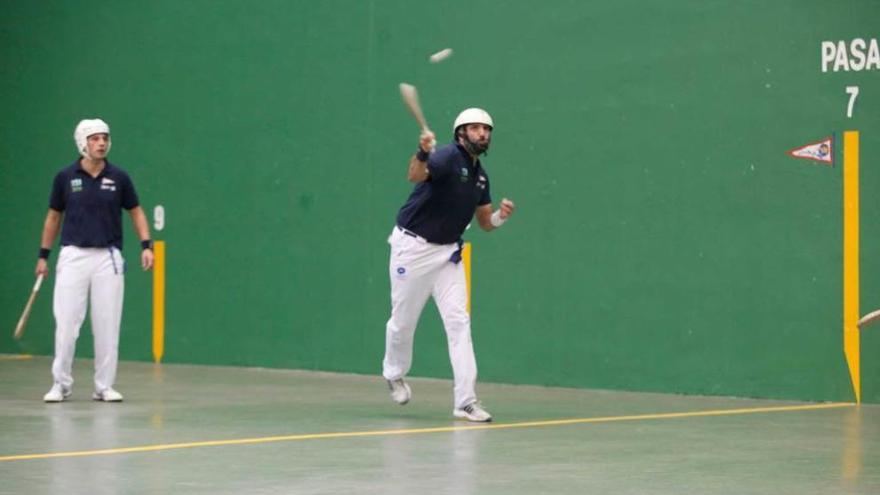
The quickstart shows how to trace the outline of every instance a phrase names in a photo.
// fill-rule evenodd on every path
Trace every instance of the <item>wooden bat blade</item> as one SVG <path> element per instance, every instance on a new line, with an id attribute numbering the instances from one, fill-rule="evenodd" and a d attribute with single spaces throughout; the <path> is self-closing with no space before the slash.
<path id="1" fill-rule="evenodd" d="M 403 102 L 413 115 L 422 130 L 428 130 L 428 126 L 420 105 L 417 89 L 414 86 L 407 83 L 400 83 L 400 91 Z"/>
<path id="2" fill-rule="evenodd" d="M 39 291 L 44 276 L 41 273 L 37 278 L 34 286 L 20 318 L 17 324 L 13 335 L 14 339 L 19 340 L 23 334 L 32 309 L 33 304 Z"/>
<path id="3" fill-rule="evenodd" d="M 16 340 L 20 339 L 23 333 L 31 311 L 33 303 L 36 297 L 37 292 L 32 292 L 31 296 L 30 296 L 21 316 L 16 326 L 15 331 L 13 336 Z"/>
<path id="4" fill-rule="evenodd" d="M 860 328 L 864 328 L 880 319 L 880 308 L 864 316 L 858 321 L 857 326 Z"/>

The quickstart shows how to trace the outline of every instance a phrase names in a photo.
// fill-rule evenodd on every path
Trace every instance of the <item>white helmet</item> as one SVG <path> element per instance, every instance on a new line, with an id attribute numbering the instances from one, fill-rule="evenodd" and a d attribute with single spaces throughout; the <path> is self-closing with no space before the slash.
<path id="1" fill-rule="evenodd" d="M 469 108 L 462 111 L 457 117 L 454 122 L 453 129 L 454 134 L 458 128 L 463 125 L 475 123 L 484 124 L 492 128 L 494 127 L 492 118 L 485 110 L 478 108 Z"/>
<path id="2" fill-rule="evenodd" d="M 87 156 L 87 141 L 88 137 L 95 134 L 104 133 L 108 134 L 107 152 L 109 152 L 111 146 L 110 137 L 110 130 L 107 123 L 100 119 L 86 119 L 80 121 L 75 130 L 74 137 L 76 144 L 78 150 L 83 157 Z"/>

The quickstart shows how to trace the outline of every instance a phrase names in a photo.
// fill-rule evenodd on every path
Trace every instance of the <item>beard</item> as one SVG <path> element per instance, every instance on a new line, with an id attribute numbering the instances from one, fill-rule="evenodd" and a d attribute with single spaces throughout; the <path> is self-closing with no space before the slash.
<path id="1" fill-rule="evenodd" d="M 463 138 L 463 144 L 467 151 L 474 156 L 478 156 L 483 154 L 487 152 L 489 148 L 490 144 L 490 139 L 486 139 L 485 141 L 474 141 L 470 139 L 466 136 L 462 136 Z"/>

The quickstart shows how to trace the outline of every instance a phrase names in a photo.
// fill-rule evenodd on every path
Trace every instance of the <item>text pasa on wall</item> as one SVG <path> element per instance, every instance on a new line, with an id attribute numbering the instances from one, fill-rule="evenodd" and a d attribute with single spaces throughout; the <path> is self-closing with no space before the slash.
<path id="1" fill-rule="evenodd" d="M 880 70 L 880 51 L 876 37 L 866 40 L 862 38 L 856 38 L 849 41 L 842 40 L 836 41 L 821 41 L 821 68 L 823 73 L 830 71 L 834 72 L 843 71 L 859 71 Z"/>

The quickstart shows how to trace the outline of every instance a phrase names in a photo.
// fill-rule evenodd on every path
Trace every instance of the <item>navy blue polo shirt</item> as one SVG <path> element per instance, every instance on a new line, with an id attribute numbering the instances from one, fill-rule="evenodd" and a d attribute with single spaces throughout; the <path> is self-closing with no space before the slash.
<path id="1" fill-rule="evenodd" d="M 64 213 L 60 244 L 82 247 L 105 247 L 114 246 L 122 250 L 122 241 L 121 208 L 129 210 L 140 205 L 133 183 L 126 172 L 108 162 L 97 177 L 93 177 L 81 167 L 80 160 L 72 164 L 59 171 L 54 180 L 49 202 L 49 208 Z"/>
<path id="2" fill-rule="evenodd" d="M 405 204 L 401 208 L 397 217 L 397 224 L 435 244 L 450 244 L 458 241 L 473 217 L 476 207 L 491 204 L 491 200 L 488 176 L 478 160 L 475 163 L 465 149 L 456 143 L 452 143 L 437 150 L 430 155 L 427 164 L 429 171 L 428 179 L 416 185 Z"/>

